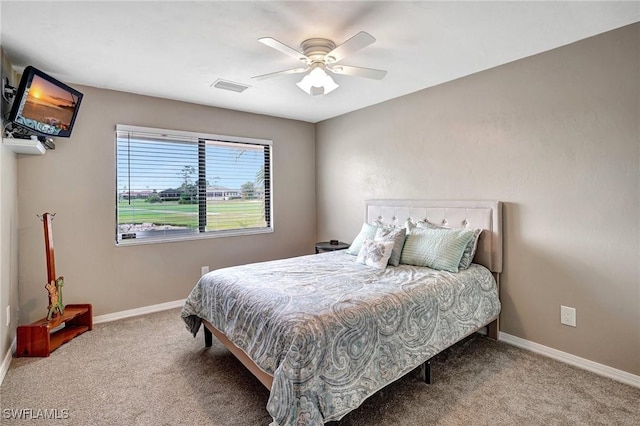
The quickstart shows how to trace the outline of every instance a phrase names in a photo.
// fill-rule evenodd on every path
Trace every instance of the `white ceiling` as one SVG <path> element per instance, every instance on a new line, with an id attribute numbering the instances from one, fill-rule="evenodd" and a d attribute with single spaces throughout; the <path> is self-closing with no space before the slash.
<path id="1" fill-rule="evenodd" d="M 2 0 L 0 4 L 0 42 L 17 70 L 32 65 L 70 84 L 79 84 L 313 122 L 320 121 L 538 53 L 629 24 L 640 21 L 640 1 L 609 2 L 520 1 L 508 2 L 401 2 L 313 1 L 291 2 L 259 1 L 246 2 L 112 1 L 39 2 Z M 296 49 L 304 39 L 315 37 L 328 38 L 339 44 L 361 31 L 370 32 L 378 41 L 341 61 L 345 64 L 388 70 L 387 76 L 381 81 L 337 75 L 333 79 L 341 86 L 329 95 L 312 97 L 295 86 L 302 75 L 289 75 L 262 81 L 251 80 L 252 76 L 298 67 L 300 62 L 258 42 L 257 38 L 270 36 Z M 219 78 L 252 86 L 241 94 L 209 87 Z"/>

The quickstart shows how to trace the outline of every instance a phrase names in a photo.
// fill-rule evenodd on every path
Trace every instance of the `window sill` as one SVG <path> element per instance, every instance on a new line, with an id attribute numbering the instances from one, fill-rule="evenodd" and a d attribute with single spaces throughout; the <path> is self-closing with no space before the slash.
<path id="1" fill-rule="evenodd" d="M 137 239 L 137 238 L 118 241 L 114 242 L 116 247 L 122 247 L 140 245 L 155 244 L 177 242 L 191 241 L 215 238 L 244 236 L 262 234 L 273 233 L 273 228 L 258 228 L 260 229 L 237 230 L 211 232 L 200 234 L 189 234 L 182 236 L 177 236 L 169 238 L 165 237 L 149 238 L 145 238 Z"/>

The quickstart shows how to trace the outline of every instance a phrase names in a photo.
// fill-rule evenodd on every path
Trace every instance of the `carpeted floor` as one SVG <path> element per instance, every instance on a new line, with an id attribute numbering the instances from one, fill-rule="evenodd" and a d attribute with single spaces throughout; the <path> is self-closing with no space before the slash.
<path id="1" fill-rule="evenodd" d="M 94 326 L 94 330 L 84 334 L 58 349 L 48 358 L 14 358 L 0 390 L 0 424 L 127 425 L 268 425 L 271 419 L 265 409 L 269 393 L 215 338 L 213 348 L 205 349 L 201 334 L 194 340 L 179 317 L 180 309 L 167 311 Z M 429 386 L 421 382 L 417 372 L 411 373 L 372 396 L 362 406 L 331 426 L 388 425 L 640 425 L 640 390 L 506 344 L 475 336 L 438 355 L 432 365 L 434 384 Z M 32 419 L 12 419 L 18 412 Z M 46 413 L 58 420 L 42 420 Z"/>

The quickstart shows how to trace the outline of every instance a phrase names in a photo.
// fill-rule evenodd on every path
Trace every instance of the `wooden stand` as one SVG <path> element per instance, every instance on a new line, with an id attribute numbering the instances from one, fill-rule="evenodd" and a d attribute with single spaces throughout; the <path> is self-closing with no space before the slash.
<path id="1" fill-rule="evenodd" d="M 48 316 L 29 325 L 17 326 L 17 357 L 48 357 L 52 351 L 86 331 L 92 330 L 92 304 L 68 304 L 63 309 L 60 287 L 56 288 L 53 299 L 50 291 L 49 297 Z M 51 224 L 53 215 L 49 213 L 44 213 L 43 218 L 47 267 L 48 283 L 56 283 L 55 262 Z"/>
<path id="2" fill-rule="evenodd" d="M 70 304 L 65 307 L 63 315 L 58 316 L 49 321 L 45 318 L 28 325 L 18 326 L 17 331 L 17 346 L 16 357 L 48 357 L 52 351 L 86 331 L 92 330 L 92 304 Z"/>

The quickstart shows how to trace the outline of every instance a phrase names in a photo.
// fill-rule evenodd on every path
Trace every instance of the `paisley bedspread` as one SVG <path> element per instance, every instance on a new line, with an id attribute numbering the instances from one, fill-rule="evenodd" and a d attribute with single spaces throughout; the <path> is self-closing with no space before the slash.
<path id="1" fill-rule="evenodd" d="M 203 319 L 207 320 L 239 347 L 262 369 L 274 377 L 267 409 L 273 419 L 272 426 L 299 425 L 319 425 L 332 420 L 338 420 L 361 404 L 367 397 L 412 370 L 437 353 L 497 318 L 501 307 L 494 278 L 486 268 L 475 264 L 459 274 L 406 265 L 378 270 L 355 262 L 355 257 L 339 251 L 221 269 L 205 274 L 191 291 L 181 315 L 195 336 Z"/>

